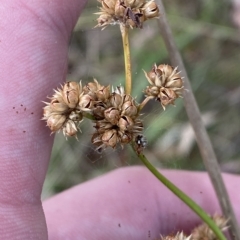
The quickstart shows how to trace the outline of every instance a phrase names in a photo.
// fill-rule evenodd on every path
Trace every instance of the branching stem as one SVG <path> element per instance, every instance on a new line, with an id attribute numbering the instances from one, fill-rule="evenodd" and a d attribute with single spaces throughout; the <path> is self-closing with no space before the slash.
<path id="1" fill-rule="evenodd" d="M 131 94 L 132 84 L 131 67 L 130 51 L 129 44 L 129 38 L 128 36 L 129 28 L 122 24 L 120 24 L 120 29 L 122 37 L 123 45 L 124 54 L 125 70 L 125 88 L 126 94 Z"/>

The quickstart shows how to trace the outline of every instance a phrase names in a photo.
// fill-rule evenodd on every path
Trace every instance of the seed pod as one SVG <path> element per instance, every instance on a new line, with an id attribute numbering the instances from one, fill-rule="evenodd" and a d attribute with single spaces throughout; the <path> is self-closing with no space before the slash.
<path id="1" fill-rule="evenodd" d="M 104 112 L 106 109 L 106 105 L 102 102 L 95 102 L 93 107 L 92 110 L 93 115 L 96 120 L 100 120 L 104 119 Z"/>
<path id="2" fill-rule="evenodd" d="M 174 104 L 174 102 L 177 97 L 177 96 L 173 90 L 166 88 L 161 88 L 160 91 L 159 98 L 163 107 L 163 109 L 166 105 L 173 104 Z"/>
<path id="3" fill-rule="evenodd" d="M 66 119 L 66 117 L 67 116 L 63 115 L 54 114 L 50 116 L 47 121 L 47 125 L 53 133 L 54 132 L 55 132 L 61 129 Z"/>
<path id="4" fill-rule="evenodd" d="M 102 138 L 102 142 L 107 146 L 111 146 L 109 147 L 115 148 L 115 147 L 118 142 L 118 140 L 117 131 L 114 129 L 107 131 L 103 134 L 101 140 Z"/>
<path id="5" fill-rule="evenodd" d="M 112 94 L 109 101 L 110 101 L 110 104 L 115 108 L 120 108 L 122 104 L 123 100 L 121 95 L 114 92 L 113 94 L 112 92 Z"/>
<path id="6" fill-rule="evenodd" d="M 56 99 L 52 99 L 50 103 L 50 106 L 53 112 L 58 113 L 60 114 L 65 112 L 67 111 L 69 107 L 68 106 L 65 102 L 60 102 Z"/>
<path id="7" fill-rule="evenodd" d="M 81 110 L 82 109 L 84 111 L 90 111 L 93 107 L 94 102 L 92 97 L 90 95 L 86 94 L 80 97 L 80 99 L 79 104 L 78 104 Z"/>
<path id="8" fill-rule="evenodd" d="M 72 82 L 66 82 L 63 87 L 63 98 L 65 102 L 69 107 L 70 108 L 75 108 L 77 106 L 79 99 L 80 91 L 80 87 L 79 83 L 70 81 Z"/>
<path id="9" fill-rule="evenodd" d="M 101 87 L 100 89 L 96 91 L 97 100 L 100 101 L 106 101 L 110 96 L 110 86 L 104 87 L 106 86 L 101 86 Z"/>
<path id="10" fill-rule="evenodd" d="M 125 115 L 132 117 L 132 116 L 136 116 L 138 111 L 136 106 L 133 100 L 131 101 L 127 101 L 123 103 L 122 108 L 122 113 L 120 114 Z"/>
<path id="11" fill-rule="evenodd" d="M 128 116 L 121 116 L 121 118 L 119 120 L 118 125 L 121 131 L 129 131 L 133 128 L 134 124 L 134 121 Z"/>
<path id="12" fill-rule="evenodd" d="M 74 121 L 70 120 L 68 120 L 65 124 L 63 128 L 63 132 L 64 136 L 68 136 L 73 137 L 71 136 L 76 136 L 76 135 L 78 131 L 76 124 L 75 125 Z"/>
<path id="13" fill-rule="evenodd" d="M 118 110 L 115 108 L 111 107 L 104 111 L 104 115 L 106 120 L 110 122 L 111 124 L 116 125 L 118 122 L 120 115 L 119 110 Z"/>
<path id="14" fill-rule="evenodd" d="M 159 16 L 159 9 L 157 5 L 154 1 L 149 1 L 148 3 L 147 1 L 143 7 L 143 12 L 145 19 L 149 19 L 154 18 Z"/>

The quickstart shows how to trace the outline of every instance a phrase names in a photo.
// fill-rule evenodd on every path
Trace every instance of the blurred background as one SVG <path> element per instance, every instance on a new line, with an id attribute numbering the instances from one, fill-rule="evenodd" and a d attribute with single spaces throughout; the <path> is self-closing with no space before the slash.
<path id="1" fill-rule="evenodd" d="M 169 0 L 164 2 L 170 24 L 178 47 L 182 55 L 206 127 L 211 139 L 222 170 L 225 172 L 240 173 L 240 29 L 240 1 L 231 2 L 226 0 L 213 1 L 207 0 L 190 1 L 186 0 Z M 124 83 L 124 67 L 121 36 L 118 26 L 109 26 L 103 31 L 99 28 L 95 28 L 97 15 L 92 14 L 98 11 L 99 3 L 95 0 L 89 0 L 74 30 L 69 46 L 69 64 L 68 79 L 85 83 L 95 78 L 102 84 L 117 86 Z M 131 165 L 140 165 L 141 163 L 133 153 L 130 147 L 105 150 L 101 155 L 96 152 L 90 141 L 93 130 L 91 121 L 84 120 L 81 126 L 82 133 L 78 135 L 79 142 L 70 138 L 66 141 L 61 132 L 56 135 L 49 168 L 44 186 L 42 198 L 47 198 L 70 187 L 120 167 Z M 145 127 L 144 134 L 148 140 L 148 145 L 145 151 L 146 156 L 156 167 L 163 168 L 198 170 L 203 172 L 204 168 L 198 148 L 181 99 L 177 99 L 176 106 L 169 106 L 164 112 L 158 102 L 151 101 L 144 109 L 143 121 Z M 133 29 L 130 33 L 133 83 L 133 94 L 139 102 L 143 99 L 142 90 L 148 85 L 142 69 L 149 71 L 154 64 L 170 63 L 167 52 L 160 34 L 156 20 L 151 20 L 144 23 L 144 29 Z"/>

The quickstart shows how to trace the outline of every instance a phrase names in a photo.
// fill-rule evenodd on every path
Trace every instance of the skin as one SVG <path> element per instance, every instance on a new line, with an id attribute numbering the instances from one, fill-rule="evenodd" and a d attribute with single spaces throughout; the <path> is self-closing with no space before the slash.
<path id="1" fill-rule="evenodd" d="M 188 231 L 198 223 L 199 219 L 179 200 L 161 184 L 144 167 L 132 167 L 119 169 L 103 176 L 70 189 L 48 200 L 42 204 L 41 199 L 41 192 L 47 169 L 53 141 L 53 137 L 43 121 L 40 121 L 42 114 L 43 100 L 52 93 L 52 89 L 65 81 L 67 62 L 68 41 L 72 30 L 83 7 L 86 2 L 79 0 L 44 0 L 2 0 L 0 7 L 0 70 L 1 82 L 0 93 L 1 113 L 0 124 L 1 128 L 0 139 L 1 143 L 0 154 L 0 233 L 1 239 L 47 239 L 49 234 L 49 239 L 102 239 L 106 240 L 115 239 L 154 239 L 160 235 L 181 230 Z M 168 171 L 164 170 L 163 174 L 176 184 L 211 214 L 220 211 L 216 198 L 207 174 L 182 171 Z M 240 220 L 240 191 L 237 191 L 240 181 L 240 177 L 225 174 L 224 178 L 239 222 Z"/>

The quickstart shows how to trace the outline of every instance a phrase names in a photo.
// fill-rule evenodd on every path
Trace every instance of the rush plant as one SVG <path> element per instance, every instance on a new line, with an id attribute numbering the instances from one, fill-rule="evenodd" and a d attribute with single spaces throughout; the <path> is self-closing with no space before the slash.
<path id="1" fill-rule="evenodd" d="M 149 1 L 141 0 L 98 0 L 101 4 L 100 11 L 96 13 L 98 15 L 96 27 L 104 29 L 110 25 L 114 25 L 119 26 L 122 36 L 125 67 L 125 86 L 119 86 L 115 88 L 109 85 L 102 85 L 95 79 L 83 86 L 81 82 L 68 81 L 55 91 L 49 102 L 45 102 L 43 118 L 47 123 L 47 125 L 53 133 L 61 131 L 67 137 L 77 137 L 78 132 L 80 132 L 80 125 L 84 118 L 94 122 L 94 128 L 91 140 L 96 150 L 100 153 L 107 148 L 115 148 L 130 145 L 138 157 L 157 178 L 202 218 L 204 224 L 193 231 L 192 235 L 186 237 L 181 231 L 175 236 L 162 237 L 162 239 L 184 239 L 188 240 L 209 239 L 225 239 L 222 231 L 226 229 L 227 220 L 220 216 L 210 217 L 198 205 L 167 179 L 151 164 L 143 153 L 147 143 L 146 139 L 142 134 L 144 127 L 141 118 L 144 106 L 151 100 L 156 100 L 159 107 L 165 108 L 170 105 L 174 105 L 174 101 L 181 96 L 184 89 L 182 77 L 176 66 L 173 67 L 169 65 L 163 64 L 158 65 L 154 63 L 150 71 L 144 71 L 148 84 L 143 91 L 145 98 L 140 104 L 136 100 L 131 94 L 133 84 L 132 80 L 129 39 L 129 30 L 136 28 L 142 30 L 144 22 L 150 19 L 161 17 L 161 11 L 153 0 Z"/>

